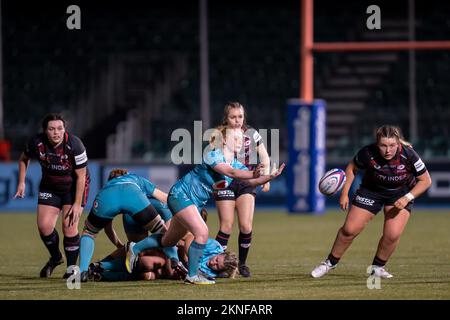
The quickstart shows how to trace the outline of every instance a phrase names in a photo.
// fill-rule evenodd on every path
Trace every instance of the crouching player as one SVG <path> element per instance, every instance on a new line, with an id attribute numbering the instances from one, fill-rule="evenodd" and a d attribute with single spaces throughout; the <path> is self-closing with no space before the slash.
<path id="1" fill-rule="evenodd" d="M 162 202 L 167 201 L 167 194 L 158 189 L 148 180 L 133 174 L 128 174 L 125 170 L 119 169 L 111 172 L 105 186 L 100 190 L 95 199 L 91 210 L 86 220 L 80 243 L 80 261 L 81 281 L 84 282 L 88 280 L 88 270 L 89 264 L 93 255 L 95 244 L 94 240 L 99 231 L 111 223 L 115 216 L 121 213 L 128 216 L 137 224 L 152 233 L 163 232 L 167 229 L 163 220 L 149 200 L 149 198 L 153 197 Z M 175 247 L 166 251 L 173 263 L 178 264 L 178 256 Z"/>
<path id="2" fill-rule="evenodd" d="M 188 274 L 185 280 L 186 283 L 204 285 L 216 283 L 199 274 L 199 267 L 203 257 L 203 250 L 208 239 L 208 228 L 200 215 L 200 210 L 210 198 L 214 189 L 223 189 L 234 179 L 244 179 L 251 185 L 255 186 L 264 184 L 279 176 L 284 168 L 284 164 L 277 170 L 268 175 L 260 176 L 260 168 L 250 171 L 242 164 L 236 160 L 234 156 L 242 146 L 242 131 L 220 128 L 213 137 L 211 145 L 213 149 L 205 154 L 203 163 L 196 166 L 176 183 L 171 189 L 168 199 L 168 204 L 174 216 L 167 232 L 162 235 L 152 235 L 137 243 L 131 243 L 127 253 L 126 264 L 127 270 L 131 273 L 135 265 L 136 258 L 139 253 L 147 249 L 173 246 L 189 231 L 193 234 L 194 238 L 188 252 L 189 259 Z"/>

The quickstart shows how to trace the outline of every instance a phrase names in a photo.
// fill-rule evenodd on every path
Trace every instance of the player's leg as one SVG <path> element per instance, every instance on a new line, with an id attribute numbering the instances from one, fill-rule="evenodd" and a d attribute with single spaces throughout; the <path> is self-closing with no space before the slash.
<path id="1" fill-rule="evenodd" d="M 372 220 L 374 216 L 374 214 L 366 209 L 355 206 L 352 207 L 346 218 L 344 225 L 339 229 L 334 243 L 332 248 L 331 253 L 335 258 L 340 259 L 356 237 L 360 234 L 368 223 L 368 222 Z"/>
<path id="2" fill-rule="evenodd" d="M 193 234 L 194 238 L 189 248 L 188 255 L 188 274 L 185 280 L 187 283 L 196 284 L 214 284 L 215 282 L 207 279 L 199 275 L 198 272 L 203 253 L 208 237 L 208 228 L 195 205 L 191 205 L 176 213 L 173 219 L 171 229 L 178 221 L 187 230 Z M 162 240 L 164 245 L 166 235 L 165 234 Z M 176 240 L 171 239 L 172 243 Z M 167 237 L 171 236 L 169 233 Z"/>
<path id="3" fill-rule="evenodd" d="M 127 270 L 131 273 L 135 265 L 139 253 L 147 249 L 158 248 L 162 247 L 161 242 L 162 235 L 161 231 L 165 230 L 164 222 L 158 213 L 148 200 L 138 197 L 136 201 L 146 202 L 147 206 L 138 212 L 130 215 L 135 223 L 139 225 L 146 230 L 152 232 L 152 235 L 145 238 L 137 243 L 131 242 L 127 252 L 126 265 Z M 178 262 L 178 256 L 176 250 L 170 251 L 167 253 L 172 256 L 168 257 Z"/>
<path id="4" fill-rule="evenodd" d="M 40 190 L 37 211 L 37 225 L 41 239 L 46 247 L 50 254 L 50 258 L 40 272 L 40 277 L 49 277 L 52 273 L 55 267 L 63 263 L 63 257 L 61 252 L 59 249 L 59 234 L 55 228 L 58 217 L 61 210 L 61 202 L 59 197 L 53 193 Z"/>
<path id="5" fill-rule="evenodd" d="M 234 217 L 235 207 L 236 203 L 234 199 L 232 200 L 216 200 L 216 206 L 218 211 L 219 223 L 219 230 L 217 234 L 215 239 L 220 243 L 225 251 L 227 248 L 229 239 L 231 234 L 234 221 Z"/>
<path id="6" fill-rule="evenodd" d="M 215 239 L 220 243 L 225 251 L 227 248 L 229 239 L 231 234 L 234 221 L 235 206 L 236 206 L 235 200 L 236 200 L 235 194 L 236 184 L 233 180 L 228 188 L 215 191 L 214 196 L 215 201 L 218 212 L 219 222 L 219 229 Z"/>
<path id="7" fill-rule="evenodd" d="M 357 190 L 343 226 L 339 229 L 331 251 L 327 258 L 310 273 L 315 279 L 323 276 L 331 270 L 335 268 L 340 259 L 352 243 L 355 238 L 365 227 L 370 220 L 380 211 L 384 204 L 384 199 L 378 194 L 369 191 L 363 188 Z"/>
<path id="8" fill-rule="evenodd" d="M 365 209 L 352 205 L 352 206 L 347 216 L 343 226 L 339 229 L 330 253 L 326 259 L 318 266 L 312 270 L 311 275 L 315 278 L 321 277 L 336 267 L 337 264 L 345 252 L 350 246 L 355 238 L 365 227 L 370 220 L 374 217 L 373 213 Z"/>
<path id="9" fill-rule="evenodd" d="M 67 269 L 68 269 L 62 278 L 68 278 L 72 273 L 68 272 L 69 268 L 77 265 L 78 256 L 79 256 L 80 237 L 78 227 L 79 221 L 81 217 L 77 219 L 70 225 L 70 219 L 68 214 L 74 202 L 75 198 L 75 191 L 64 194 L 61 198 L 63 206 L 62 209 L 62 228 L 64 236 L 63 243 L 65 253 L 66 257 Z M 84 208 L 86 204 L 89 188 L 89 181 L 86 181 L 85 189 L 83 195 L 81 206 Z"/>
<path id="10" fill-rule="evenodd" d="M 95 244 L 95 237 L 106 225 L 112 221 L 112 218 L 107 218 L 98 216 L 91 211 L 85 221 L 85 225 L 80 241 L 80 261 L 81 281 L 87 281 L 87 274 L 90 262 L 92 258 L 94 252 Z"/>
<path id="11" fill-rule="evenodd" d="M 167 228 L 164 224 L 164 220 L 162 220 L 159 214 L 151 204 L 141 212 L 133 216 L 133 219 L 143 226 L 144 229 L 149 230 L 153 234 L 158 233 L 162 233 L 166 232 Z M 175 245 L 176 243 L 172 245 L 164 245 L 163 251 L 172 262 L 175 266 L 179 261 L 178 254 Z"/>
<path id="12" fill-rule="evenodd" d="M 250 271 L 246 263 L 248 254 L 250 248 L 252 237 L 252 227 L 254 214 L 255 204 L 255 196 L 250 193 L 246 193 L 239 196 L 236 200 L 237 216 L 238 216 L 239 228 L 240 231 L 238 240 L 239 246 L 239 273 L 244 277 L 250 277 L 251 275 Z"/>
<path id="13" fill-rule="evenodd" d="M 171 219 L 171 223 L 169 228 L 164 234 L 158 233 L 153 234 L 136 243 L 130 243 L 130 247 L 127 254 L 127 262 L 126 262 L 128 271 L 131 272 L 134 267 L 134 265 L 137 255 L 145 250 L 149 249 L 167 247 L 172 247 L 176 245 L 177 241 L 185 235 L 187 231 L 186 227 L 182 224 L 180 220 L 173 218 Z M 178 255 L 176 257 L 178 260 Z M 164 241 L 161 240 L 164 238 Z"/>
<path id="14" fill-rule="evenodd" d="M 166 228 L 169 228 L 173 215 L 167 204 L 164 203 L 156 199 L 151 198 L 149 200 L 152 205 L 156 210 L 161 217 L 165 224 Z M 179 260 L 177 248 L 175 243 L 173 246 L 165 247 L 161 248 L 166 255 L 172 262 L 174 264 L 178 264 Z"/>
<path id="15" fill-rule="evenodd" d="M 399 210 L 392 206 L 385 206 L 384 211 L 384 221 L 383 234 L 379 242 L 377 250 L 372 263 L 375 274 L 384 278 L 391 278 L 392 276 L 383 268 L 395 250 L 400 240 L 400 238 L 409 219 L 411 213 L 406 209 Z"/>
<path id="16" fill-rule="evenodd" d="M 67 215 L 70 210 L 72 206 L 71 204 L 65 204 L 62 208 L 62 228 L 64 236 L 63 243 L 66 259 L 67 269 L 76 265 L 77 265 L 78 256 L 79 254 L 80 238 L 78 230 L 78 222 L 80 221 L 76 221 L 71 225 L 69 225 L 69 218 L 67 218 Z M 67 271 L 62 278 L 67 278 L 72 274 Z"/>

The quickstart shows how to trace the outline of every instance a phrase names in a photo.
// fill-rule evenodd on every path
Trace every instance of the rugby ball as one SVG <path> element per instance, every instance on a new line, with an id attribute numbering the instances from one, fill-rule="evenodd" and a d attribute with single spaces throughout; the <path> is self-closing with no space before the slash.
<path id="1" fill-rule="evenodd" d="M 334 168 L 326 172 L 319 182 L 319 191 L 326 196 L 330 196 L 335 194 L 341 190 L 346 180 L 346 176 L 344 171 L 338 168 Z"/>

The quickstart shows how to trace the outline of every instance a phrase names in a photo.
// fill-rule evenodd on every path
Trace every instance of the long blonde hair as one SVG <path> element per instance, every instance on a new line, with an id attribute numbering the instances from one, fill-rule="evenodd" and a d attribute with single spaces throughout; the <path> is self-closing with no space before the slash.
<path id="1" fill-rule="evenodd" d="M 221 126 L 216 127 L 214 131 L 211 136 L 209 141 L 213 149 L 222 149 L 223 145 L 224 139 L 226 139 L 227 129 L 227 127 L 223 125 L 219 125 Z"/>
<path id="2" fill-rule="evenodd" d="M 220 271 L 219 275 L 224 278 L 235 278 L 235 277 L 237 270 L 238 263 L 238 259 L 235 253 L 233 252 L 226 251 L 226 252 L 220 254 L 225 256 L 224 257 L 224 269 Z"/>
<path id="3" fill-rule="evenodd" d="M 412 144 L 404 139 L 400 128 L 396 126 L 390 125 L 383 125 L 375 130 L 375 136 L 377 144 L 379 142 L 381 138 L 396 138 L 397 141 L 403 145 L 412 148 Z"/>

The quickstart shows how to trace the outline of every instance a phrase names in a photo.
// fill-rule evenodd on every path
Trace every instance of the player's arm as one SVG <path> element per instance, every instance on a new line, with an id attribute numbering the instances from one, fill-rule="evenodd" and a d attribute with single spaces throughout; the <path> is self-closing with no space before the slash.
<path id="1" fill-rule="evenodd" d="M 251 171 L 233 168 L 229 164 L 225 163 L 220 163 L 212 167 L 214 168 L 212 169 L 221 174 L 229 177 L 235 179 L 248 180 L 256 177 L 259 176 L 259 170 Z"/>
<path id="2" fill-rule="evenodd" d="M 397 200 L 394 204 L 394 206 L 398 209 L 402 209 L 408 205 L 408 203 L 425 192 L 431 185 L 432 181 L 430 175 L 428 171 L 426 171 L 420 175 L 416 177 L 416 185 L 406 194 Z"/>
<path id="3" fill-rule="evenodd" d="M 25 189 L 26 185 L 25 180 L 27 169 L 29 165 L 31 159 L 22 152 L 21 156 L 20 156 L 18 164 L 19 170 L 18 184 L 17 188 L 16 193 L 14 196 L 14 199 L 18 197 L 20 198 L 24 198 L 25 194 Z"/>
<path id="4" fill-rule="evenodd" d="M 263 143 L 260 143 L 257 148 L 258 156 L 259 154 L 260 161 L 263 166 L 263 174 L 265 175 L 269 175 L 270 173 L 270 158 L 266 149 Z M 262 187 L 262 191 L 267 193 L 270 189 L 270 182 L 266 182 Z"/>
<path id="5" fill-rule="evenodd" d="M 347 165 L 345 172 L 346 176 L 346 180 L 342 190 L 341 195 L 339 200 L 340 206 L 342 210 L 347 211 L 349 203 L 349 199 L 348 194 L 349 192 L 358 170 L 353 160 Z"/>
<path id="6" fill-rule="evenodd" d="M 416 177 L 417 181 L 417 183 L 410 191 L 410 192 L 414 197 L 415 198 L 419 196 L 425 192 L 431 185 L 432 184 L 432 180 L 430 175 L 428 171 L 426 171 L 421 175 Z"/>
<path id="7" fill-rule="evenodd" d="M 164 203 L 164 204 L 168 204 L 167 203 L 168 194 L 162 191 L 157 188 L 155 188 L 153 192 L 152 197 L 153 197 L 158 200 Z"/>
<path id="8" fill-rule="evenodd" d="M 107 236 L 110 241 L 119 249 L 123 247 L 124 245 L 123 243 L 117 235 L 117 234 L 113 226 L 112 220 L 111 222 L 110 222 L 106 225 L 104 229 Z"/>
<path id="9" fill-rule="evenodd" d="M 284 162 L 277 170 L 275 164 L 272 171 L 269 175 L 262 175 L 256 178 L 247 180 L 246 181 L 250 186 L 254 186 L 263 185 L 274 179 L 280 175 L 284 169 L 285 165 Z"/>

